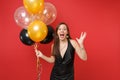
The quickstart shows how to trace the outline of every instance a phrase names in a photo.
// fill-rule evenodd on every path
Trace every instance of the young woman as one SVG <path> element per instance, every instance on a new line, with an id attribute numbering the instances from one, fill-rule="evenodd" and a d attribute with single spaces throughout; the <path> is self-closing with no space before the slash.
<path id="1" fill-rule="evenodd" d="M 86 37 L 86 32 L 82 32 L 80 38 L 78 39 L 77 37 L 76 40 L 71 39 L 69 31 L 67 24 L 63 23 L 60 23 L 57 27 L 56 29 L 54 43 L 51 47 L 51 51 L 52 55 L 49 57 L 48 57 L 43 54 L 42 53 L 42 52 L 36 49 L 35 48 L 36 56 L 41 58 L 50 63 L 54 63 L 54 65 L 51 73 L 50 80 L 74 80 L 74 60 L 75 52 L 79 57 L 79 58 L 85 61 L 87 60 L 87 56 L 86 51 L 84 47 L 84 41 Z"/>

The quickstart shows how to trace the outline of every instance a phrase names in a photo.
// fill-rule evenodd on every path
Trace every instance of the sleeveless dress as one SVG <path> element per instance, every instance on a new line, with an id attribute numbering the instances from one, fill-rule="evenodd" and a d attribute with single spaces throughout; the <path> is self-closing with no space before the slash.
<path id="1" fill-rule="evenodd" d="M 55 56 L 55 64 L 54 65 L 51 73 L 50 80 L 74 80 L 74 59 L 75 51 L 70 41 L 68 39 L 68 46 L 66 51 L 63 57 L 63 59 L 61 55 Z"/>

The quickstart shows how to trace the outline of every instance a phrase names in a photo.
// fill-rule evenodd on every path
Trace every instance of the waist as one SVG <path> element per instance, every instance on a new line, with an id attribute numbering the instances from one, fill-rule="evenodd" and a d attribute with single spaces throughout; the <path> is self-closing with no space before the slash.
<path id="1" fill-rule="evenodd" d="M 58 65 L 60 66 L 54 65 L 53 69 L 55 72 L 55 73 L 64 75 L 62 74 L 70 74 L 74 72 L 74 69 L 73 65 L 68 66 L 64 65 Z"/>

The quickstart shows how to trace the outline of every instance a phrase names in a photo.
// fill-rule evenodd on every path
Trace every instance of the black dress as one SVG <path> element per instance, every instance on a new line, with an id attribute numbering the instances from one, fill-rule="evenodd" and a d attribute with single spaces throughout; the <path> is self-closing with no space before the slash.
<path id="1" fill-rule="evenodd" d="M 55 63 L 52 70 L 50 78 L 50 80 L 74 80 L 74 57 L 75 51 L 72 45 L 68 39 L 68 46 L 63 58 L 62 57 L 61 55 L 55 56 Z"/>

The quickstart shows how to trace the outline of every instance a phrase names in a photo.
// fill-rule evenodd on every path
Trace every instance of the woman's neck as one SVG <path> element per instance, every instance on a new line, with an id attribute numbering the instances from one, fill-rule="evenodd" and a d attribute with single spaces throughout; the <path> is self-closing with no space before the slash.
<path id="1" fill-rule="evenodd" d="M 66 43 L 67 41 L 67 39 L 63 39 L 65 40 L 60 40 L 60 43 Z"/>

